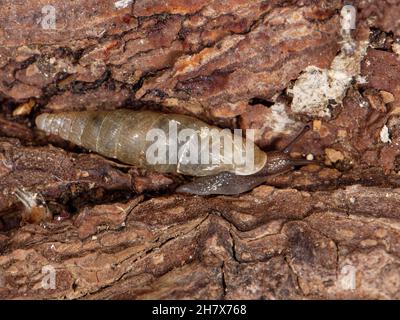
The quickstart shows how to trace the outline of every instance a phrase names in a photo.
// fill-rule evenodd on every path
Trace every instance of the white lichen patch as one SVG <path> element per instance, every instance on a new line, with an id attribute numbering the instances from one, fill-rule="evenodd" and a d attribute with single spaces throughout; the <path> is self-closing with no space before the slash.
<path id="1" fill-rule="evenodd" d="M 361 85 L 369 83 L 368 82 L 367 77 L 365 76 L 358 75 L 356 78 L 357 83 Z"/>
<path id="2" fill-rule="evenodd" d="M 276 138 L 292 134 L 295 132 L 299 131 L 303 124 L 289 117 L 287 110 L 287 105 L 281 102 L 277 102 L 269 108 L 267 113 L 265 114 L 264 121 L 262 127 L 258 128 L 256 132 L 256 140 L 260 139 L 264 139 L 267 141 L 271 141 Z"/>
<path id="3" fill-rule="evenodd" d="M 303 114 L 314 117 L 324 117 L 329 118 L 331 115 L 331 110 L 327 107 L 333 101 L 335 105 L 341 103 L 353 79 L 365 83 L 367 79 L 360 77 L 360 65 L 366 53 L 369 41 L 361 41 L 357 43 L 353 40 L 350 32 L 355 26 L 355 13 L 351 10 L 343 10 L 341 23 L 342 47 L 341 53 L 333 60 L 329 69 L 324 69 L 314 66 L 307 67 L 297 80 L 293 88 L 288 90 L 288 93 L 293 95 L 292 110 L 294 113 Z"/>
<path id="4" fill-rule="evenodd" d="M 114 3 L 115 8 L 118 9 L 122 9 L 127 7 L 134 1 L 132 0 L 119 0 Z"/>
<path id="5" fill-rule="evenodd" d="M 362 100 L 361 102 L 360 100 L 359 106 L 362 108 L 368 108 L 369 106 L 369 105 L 368 101 L 364 100 Z"/>
<path id="6" fill-rule="evenodd" d="M 396 53 L 400 58 L 400 44 L 398 43 L 396 43 L 392 45 L 392 49 L 394 53 Z"/>
<path id="7" fill-rule="evenodd" d="M 390 136 L 389 129 L 386 124 L 385 126 L 384 124 L 384 126 L 381 131 L 380 134 L 380 138 L 383 143 L 390 143 L 391 141 Z"/>
<path id="8" fill-rule="evenodd" d="M 281 133 L 285 132 L 288 128 L 292 127 L 295 123 L 295 121 L 289 118 L 287 113 L 285 109 L 285 104 L 281 103 L 277 103 L 273 105 L 272 105 L 270 109 L 271 111 L 271 121 L 270 125 L 274 132 Z"/>
<path id="9" fill-rule="evenodd" d="M 318 117 L 331 117 L 331 112 L 328 106 L 332 100 L 337 104 L 340 104 L 345 96 L 348 88 L 349 88 L 353 79 L 358 77 L 360 73 L 360 64 L 366 52 L 368 42 L 361 42 L 350 56 L 343 50 L 333 61 L 329 70 L 320 68 L 313 66 L 309 66 L 301 76 L 297 80 L 293 88 L 288 92 L 293 95 L 292 110 L 295 113 Z"/>

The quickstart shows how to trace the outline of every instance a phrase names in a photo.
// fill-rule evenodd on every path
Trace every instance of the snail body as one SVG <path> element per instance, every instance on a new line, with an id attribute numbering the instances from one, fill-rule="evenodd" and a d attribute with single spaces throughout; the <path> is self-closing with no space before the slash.
<path id="1" fill-rule="evenodd" d="M 290 170 L 297 164 L 305 164 L 304 160 L 291 159 L 286 152 L 273 152 L 268 154 L 261 150 L 252 142 L 236 135 L 229 130 L 215 127 L 195 118 L 183 115 L 173 114 L 167 114 L 151 111 L 136 111 L 122 109 L 114 111 L 99 111 L 65 112 L 54 114 L 43 113 L 36 118 L 36 124 L 38 128 L 48 133 L 57 135 L 66 140 L 107 157 L 117 159 L 124 163 L 163 173 L 178 173 L 201 178 L 178 188 L 180 192 L 205 195 L 210 194 L 237 194 L 250 190 L 264 182 L 266 175 L 277 174 Z M 176 151 L 166 147 L 166 159 L 175 161 L 153 162 L 149 161 L 148 153 L 155 141 L 150 133 L 170 132 L 171 128 L 184 133 L 182 137 L 178 135 Z M 193 163 L 187 160 L 186 154 L 189 153 L 198 160 L 209 153 L 216 154 L 221 159 L 245 148 L 252 151 L 252 163 L 243 162 L 201 162 Z M 231 150 L 224 144 L 217 143 L 215 150 L 213 136 L 217 135 L 234 142 Z M 195 142 L 199 144 L 198 140 L 205 141 L 212 141 L 212 145 L 205 144 L 198 148 L 192 148 Z M 171 147 L 171 142 L 168 137 L 162 144 Z"/>

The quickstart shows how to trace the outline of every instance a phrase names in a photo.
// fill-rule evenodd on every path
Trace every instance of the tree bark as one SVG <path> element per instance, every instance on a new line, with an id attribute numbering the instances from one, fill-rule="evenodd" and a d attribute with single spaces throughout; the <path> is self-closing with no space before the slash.
<path id="1" fill-rule="evenodd" d="M 0 7 L 0 298 L 45 299 L 150 299 L 348 299 L 400 299 L 400 133 L 400 1 L 353 1 L 357 18 L 354 30 L 345 30 L 341 13 L 346 1 L 313 1 L 169 0 L 103 1 L 81 0 L 70 2 L 33 0 L 28 2 L 4 0 Z M 112 110 L 117 108 L 146 109 L 188 114 L 220 127 L 255 129 L 257 144 L 266 151 L 283 147 L 305 123 L 312 123 L 312 129 L 294 148 L 292 156 L 311 156 L 321 163 L 269 178 L 266 184 L 240 196 L 203 197 L 177 194 L 175 188 L 191 178 L 154 172 L 111 161 L 53 136 L 47 136 L 35 127 L 34 120 L 39 113 L 78 110 Z"/>

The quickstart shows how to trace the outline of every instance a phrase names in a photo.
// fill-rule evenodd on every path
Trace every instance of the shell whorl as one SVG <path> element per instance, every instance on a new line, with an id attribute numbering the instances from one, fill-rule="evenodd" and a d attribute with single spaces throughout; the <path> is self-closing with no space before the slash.
<path id="1" fill-rule="evenodd" d="M 251 170 L 243 166 L 239 167 L 234 165 L 204 165 L 182 164 L 178 160 L 178 164 L 161 164 L 149 165 L 146 158 L 146 151 L 153 142 L 149 142 L 146 138 L 146 133 L 151 129 L 157 128 L 168 132 L 170 122 L 174 121 L 178 126 L 178 130 L 187 129 L 194 129 L 198 134 L 203 127 L 222 131 L 217 127 L 211 126 L 200 120 L 187 116 L 161 113 L 149 111 L 135 111 L 123 109 L 114 111 L 100 111 L 66 112 L 54 114 L 43 113 L 36 118 L 36 124 L 38 128 L 48 133 L 57 135 L 80 146 L 108 157 L 117 159 L 125 163 L 161 172 L 180 173 L 195 176 L 204 176 L 211 175 L 226 171 L 234 172 L 240 175 L 249 175 L 259 171 L 264 167 L 268 156 L 250 141 L 246 142 L 254 145 L 254 166 Z"/>

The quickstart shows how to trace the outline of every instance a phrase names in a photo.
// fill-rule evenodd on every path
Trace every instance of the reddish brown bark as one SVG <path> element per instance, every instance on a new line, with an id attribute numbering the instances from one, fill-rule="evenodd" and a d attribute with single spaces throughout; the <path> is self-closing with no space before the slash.
<path id="1" fill-rule="evenodd" d="M 344 101 L 331 101 L 331 117 L 323 118 L 292 112 L 290 90 L 310 65 L 327 71 L 340 53 L 344 40 L 340 23 L 341 1 L 180 1 L 128 1 L 123 9 L 114 1 L 54 1 L 57 29 L 42 29 L 41 24 L 43 1 L 20 2 L 6 0 L 0 7 L 0 298 L 103 298 L 218 299 L 399 298 L 400 270 L 400 192 L 399 104 L 400 98 L 400 1 L 353 1 L 358 10 L 357 26 L 350 36 L 358 43 L 369 41 L 368 48 L 361 62 L 360 71 L 346 90 Z M 38 131 L 34 125 L 34 117 L 42 112 L 115 109 L 124 107 L 190 114 L 213 124 L 231 128 L 257 129 L 257 143 L 267 150 L 276 149 L 286 144 L 302 124 L 310 121 L 314 128 L 295 148 L 294 155 L 312 155 L 322 163 L 268 179 L 265 185 L 238 197 L 202 197 L 177 195 L 173 189 L 189 177 L 165 175 L 116 163 Z M 38 206 L 36 217 L 43 218 L 44 210 L 54 218 L 38 224 L 29 223 L 34 218 L 15 193 L 20 192 L 35 200 Z M 43 289 L 44 266 L 51 266 L 57 272 L 55 289 Z M 282 109 L 273 108 L 273 104 L 283 104 Z"/>

